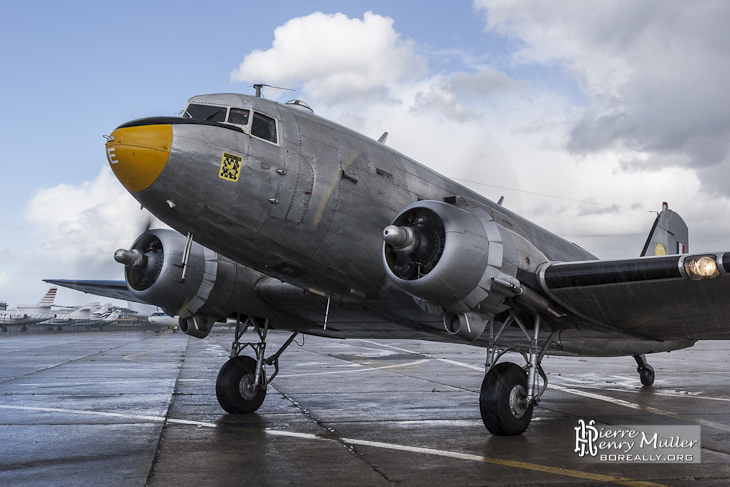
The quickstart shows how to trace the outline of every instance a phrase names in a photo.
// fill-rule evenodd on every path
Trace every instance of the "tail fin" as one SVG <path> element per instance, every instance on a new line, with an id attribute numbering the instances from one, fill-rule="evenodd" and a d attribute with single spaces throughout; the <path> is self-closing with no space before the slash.
<path id="1" fill-rule="evenodd" d="M 105 318 L 104 319 L 105 322 L 112 322 L 118 319 L 121 314 L 121 310 L 117 310 L 113 312 Z"/>
<path id="2" fill-rule="evenodd" d="M 686 253 L 689 251 L 688 238 L 688 228 L 683 219 L 676 213 L 668 209 L 668 204 L 665 202 L 660 213 L 659 212 L 641 253 L 641 257 L 645 256 L 679 254 Z"/>
<path id="3" fill-rule="evenodd" d="M 57 287 L 51 287 L 47 293 L 44 296 L 38 303 L 38 307 L 51 307 L 54 303 L 57 291 Z"/>

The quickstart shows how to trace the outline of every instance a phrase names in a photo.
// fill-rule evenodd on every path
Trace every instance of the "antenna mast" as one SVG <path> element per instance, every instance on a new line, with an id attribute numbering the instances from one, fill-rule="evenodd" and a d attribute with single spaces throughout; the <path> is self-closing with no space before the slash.
<path id="1" fill-rule="evenodd" d="M 255 96 L 258 97 L 262 97 L 262 89 L 263 87 L 267 87 L 288 91 L 295 91 L 292 89 L 278 87 L 266 84 L 254 84 L 253 86 L 255 89 Z"/>

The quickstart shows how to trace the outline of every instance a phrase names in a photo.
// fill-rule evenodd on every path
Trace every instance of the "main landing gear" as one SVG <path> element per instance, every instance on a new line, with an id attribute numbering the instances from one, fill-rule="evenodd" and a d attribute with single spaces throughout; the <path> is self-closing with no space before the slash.
<path id="1" fill-rule="evenodd" d="M 242 414 L 255 412 L 262 404 L 266 395 L 267 386 L 279 372 L 279 357 L 283 352 L 294 340 L 298 333 L 293 333 L 276 353 L 265 359 L 266 338 L 269 327 L 269 320 L 250 317 L 246 317 L 242 323 L 240 315 L 236 324 L 235 338 L 232 346 L 231 357 L 220 370 L 216 382 L 216 393 L 219 403 L 224 410 L 232 414 Z M 251 326 L 255 330 L 259 338 L 258 342 L 242 342 L 241 338 Z M 255 358 L 239 355 L 248 346 L 254 350 Z M 274 373 L 267 379 L 266 374 L 266 366 L 274 365 L 275 369 Z"/>
<path id="2" fill-rule="evenodd" d="M 534 405 L 538 403 L 547 386 L 547 378 L 541 366 L 541 361 L 557 332 L 553 331 L 541 347 L 539 343 L 540 323 L 540 315 L 535 316 L 531 335 L 521 320 L 513 311 L 508 316 L 495 336 L 494 331 L 495 320 L 490 321 L 489 326 L 490 338 L 487 350 L 486 373 L 480 392 L 480 412 L 484 425 L 493 435 L 506 436 L 522 434 L 530 424 Z M 497 348 L 497 342 L 506 328 L 512 324 L 517 324 L 524 333 L 530 343 L 527 353 L 522 352 L 528 365 L 521 367 L 511 362 L 496 363 L 503 354 L 512 349 Z M 542 387 L 538 388 L 538 376 L 542 378 Z"/>
<path id="3" fill-rule="evenodd" d="M 648 387 L 653 385 L 655 378 L 655 373 L 653 367 L 647 363 L 645 353 L 640 355 L 634 355 L 633 357 L 636 361 L 638 366 L 637 371 L 639 374 L 641 382 L 644 386 Z"/>

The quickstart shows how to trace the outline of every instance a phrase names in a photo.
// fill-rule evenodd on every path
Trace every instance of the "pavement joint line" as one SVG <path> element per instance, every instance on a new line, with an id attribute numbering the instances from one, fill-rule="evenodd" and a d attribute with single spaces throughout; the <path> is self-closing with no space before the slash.
<path id="1" fill-rule="evenodd" d="M 65 362 L 56 363 L 41 369 L 32 371 L 19 376 L 0 379 L 0 384 L 2 384 L 27 377 L 36 374 L 54 369 L 64 365 L 66 365 L 86 359 L 95 355 L 103 354 L 111 351 L 131 344 L 140 342 L 146 339 L 146 337 L 137 339 L 112 346 L 106 349 L 100 350 L 94 352 L 80 357 L 76 357 L 65 361 Z M 91 340 L 94 338 L 85 338 L 82 340 L 87 341 Z M 47 346 L 43 346 L 42 349 L 48 348 Z"/>
<path id="2" fill-rule="evenodd" d="M 548 387 L 564 392 L 606 402 L 625 407 L 668 417 L 682 421 L 689 422 L 709 427 L 723 431 L 730 432 L 730 426 L 697 418 L 693 418 L 674 413 L 649 406 L 645 406 L 627 401 L 589 392 L 552 384 Z M 416 355 L 421 355 L 455 365 L 471 369 L 483 370 L 482 368 L 469 364 L 448 359 L 443 359 L 427 354 L 366 340 L 361 341 L 394 349 Z"/>
<path id="3" fill-rule="evenodd" d="M 674 392 L 653 391 L 653 394 L 657 396 L 670 397 L 680 397 L 697 399 L 706 400 L 726 402 L 730 402 L 730 398 L 721 398 L 705 396 L 698 395 L 699 393 L 686 394 L 680 391 Z M 616 392 L 641 393 L 641 390 L 623 389 L 610 388 L 606 388 L 602 390 L 608 390 Z"/>
<path id="4" fill-rule="evenodd" d="M 141 363 L 152 363 L 147 361 L 136 360 L 130 357 L 136 357 L 140 356 L 145 355 L 159 348 L 160 343 L 167 340 L 172 333 L 171 329 L 161 333 L 160 333 L 156 339 L 146 350 L 133 354 L 126 355 L 122 355 L 122 358 L 129 361 Z"/>
<path id="5" fill-rule="evenodd" d="M 392 450 L 486 463 L 547 473 L 570 477 L 636 487 L 666 487 L 660 484 L 580 471 L 525 462 L 495 458 L 458 452 L 372 441 L 349 438 L 328 438 L 313 434 L 271 429 L 266 428 L 264 432 L 269 435 L 319 441 L 333 441 L 353 445 Z M 140 415 L 117 413 L 25 406 L 18 406 L 0 405 L 0 409 L 9 409 L 76 414 L 131 419 L 142 420 L 163 423 L 169 423 L 211 428 L 221 427 L 214 423 L 168 418 L 161 416 Z"/>
<path id="6" fill-rule="evenodd" d="M 697 418 L 692 418 L 675 413 L 659 409 L 654 407 L 641 405 L 627 401 L 585 391 L 563 387 L 556 385 L 551 385 L 554 389 L 573 394 L 611 403 L 629 408 L 643 411 L 676 419 L 681 421 L 690 422 L 709 427 L 723 431 L 730 432 L 730 426 L 725 425 Z"/>
<path id="7" fill-rule="evenodd" d="M 315 376 L 336 374 L 338 375 L 350 373 L 369 372 L 387 369 L 417 365 L 424 363 L 430 360 L 430 358 L 428 358 L 402 364 L 397 364 L 379 367 L 372 367 L 360 364 L 363 368 L 352 370 L 343 370 L 311 373 L 295 374 L 279 375 L 278 378 L 295 378 L 309 376 Z"/>
<path id="8" fill-rule="evenodd" d="M 418 355 L 426 357 L 446 363 L 484 372 L 484 367 L 475 366 L 473 365 L 460 362 L 449 359 L 442 358 L 432 355 L 420 352 L 413 351 L 406 349 L 363 339 L 360 339 L 360 341 L 380 346 L 389 348 L 411 354 Z"/>

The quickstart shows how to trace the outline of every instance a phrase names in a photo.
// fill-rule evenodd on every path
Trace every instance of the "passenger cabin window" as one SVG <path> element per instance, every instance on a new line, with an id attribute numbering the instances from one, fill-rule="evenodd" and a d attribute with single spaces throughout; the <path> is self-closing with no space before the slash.
<path id="1" fill-rule="evenodd" d="M 275 119 L 272 118 L 257 112 L 254 112 L 251 128 L 251 134 L 256 137 L 266 140 L 275 144 L 278 144 L 277 138 L 276 123 Z"/>
<path id="2" fill-rule="evenodd" d="M 185 111 L 183 113 L 183 118 L 190 118 L 200 120 L 218 122 L 224 122 L 226 118 L 227 107 L 194 104 L 189 104 Z"/>

